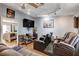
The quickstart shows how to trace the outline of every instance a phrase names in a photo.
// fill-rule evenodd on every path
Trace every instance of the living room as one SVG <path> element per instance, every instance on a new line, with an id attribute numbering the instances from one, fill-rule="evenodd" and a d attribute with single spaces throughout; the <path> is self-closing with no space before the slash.
<path id="1" fill-rule="evenodd" d="M 77 40 L 75 44 L 76 48 L 73 46 L 72 48 L 72 45 L 71 46 L 67 44 L 63 43 L 62 44 L 66 44 L 64 45 L 63 46 L 68 46 L 65 48 L 60 49 L 62 50 L 55 50 L 58 49 L 54 46 L 52 45 L 56 44 L 56 41 L 55 39 L 58 39 L 59 39 L 59 40 L 58 40 L 57 44 L 60 41 L 60 43 L 63 39 L 62 40 L 60 39 L 59 38 L 63 37 L 67 40 L 73 41 L 75 40 L 74 38 L 78 35 L 79 31 L 78 27 L 78 23 L 77 23 L 79 19 L 78 19 L 79 14 L 78 12 L 79 8 L 78 3 L 73 3 L 75 4 L 71 3 L 10 3 L 12 4 L 6 3 L 0 3 L 0 20 L 1 18 L 0 23 L 0 28 L 1 26 L 0 34 L 1 40 L 0 40 L 2 44 L 1 43 L 1 48 L 3 44 L 5 47 L 14 49 L 13 54 L 12 54 L 10 50 L 6 51 L 7 52 L 3 51 L 6 49 L 2 49 L 1 53 L 0 54 L 1 55 L 9 56 L 10 55 L 14 56 L 18 55 L 19 57 L 19 55 L 26 56 L 52 56 L 56 55 L 61 56 L 68 55 L 66 56 L 72 55 L 70 56 L 76 55 L 76 50 L 77 48 L 77 54 L 78 52 L 78 39 L 76 39 Z M 69 35 L 70 35 L 67 39 L 65 36 L 65 34 L 66 32 L 67 34 L 66 36 Z M 70 49 L 68 50 L 64 50 L 65 49 Z M 72 38 L 73 38 L 72 40 L 69 39 Z M 10 53 L 6 53 L 8 52 L 10 51 Z M 61 54 L 60 51 L 62 51 L 62 52 Z M 62 46 L 62 45 L 61 44 L 59 45 Z M 73 44 L 74 43 L 70 43 L 72 44 Z M 64 53 L 63 50 L 65 51 Z M 69 34 L 67 33 L 71 33 Z M 79 55 L 78 53 L 77 55 Z"/>

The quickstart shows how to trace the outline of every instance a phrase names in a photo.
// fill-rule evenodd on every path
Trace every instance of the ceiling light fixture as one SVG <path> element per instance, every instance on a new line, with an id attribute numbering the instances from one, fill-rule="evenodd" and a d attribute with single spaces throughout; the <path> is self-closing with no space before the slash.
<path id="1" fill-rule="evenodd" d="M 30 9 L 27 8 L 28 7 L 28 4 L 24 3 L 21 5 L 21 9 L 26 11 L 27 14 L 30 15 Z M 27 9 L 26 9 L 27 8 Z"/>
<path id="2" fill-rule="evenodd" d="M 59 7 L 57 8 L 56 9 L 56 10 L 49 13 L 48 14 L 48 15 L 52 14 L 56 15 L 57 14 L 57 10 L 58 12 L 61 8 L 60 4 L 56 5 Z"/>
<path id="3" fill-rule="evenodd" d="M 22 9 L 25 9 L 25 4 L 23 4 L 22 7 Z"/>
<path id="4" fill-rule="evenodd" d="M 57 14 L 57 13 L 61 8 L 60 4 L 56 5 L 59 7 L 55 9 L 57 10 L 55 10 L 48 13 L 49 14 L 38 15 L 38 17 L 50 16 L 51 16 L 52 13 L 55 17 Z"/>
<path id="5" fill-rule="evenodd" d="M 28 9 L 27 12 L 28 15 L 30 15 L 30 9 Z"/>
<path id="6" fill-rule="evenodd" d="M 24 3 L 21 5 L 22 10 L 23 9 L 26 9 L 28 4 Z"/>
<path id="7" fill-rule="evenodd" d="M 52 12 L 51 12 L 47 14 L 52 14 L 53 12 L 55 16 L 57 14 L 55 13 L 61 9 L 62 8 L 58 8 L 58 9 Z"/>

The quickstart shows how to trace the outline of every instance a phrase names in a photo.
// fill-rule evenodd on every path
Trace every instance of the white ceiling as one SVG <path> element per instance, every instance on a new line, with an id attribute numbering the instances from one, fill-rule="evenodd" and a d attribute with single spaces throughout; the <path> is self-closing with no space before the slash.
<path id="1" fill-rule="evenodd" d="M 22 9 L 22 7 L 21 9 L 22 3 L 8 3 L 4 4 L 7 5 L 11 7 L 24 13 L 30 15 L 34 17 L 38 17 L 42 15 L 49 15 L 54 16 L 67 15 L 74 15 L 78 14 L 79 10 L 79 3 L 45 3 L 44 5 L 37 8 L 35 8 L 32 6 L 26 3 L 26 9 Z"/>

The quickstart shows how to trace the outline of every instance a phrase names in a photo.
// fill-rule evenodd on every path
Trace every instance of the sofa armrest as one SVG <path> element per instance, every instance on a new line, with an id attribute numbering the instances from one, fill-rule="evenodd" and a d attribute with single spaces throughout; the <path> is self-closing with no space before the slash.
<path id="1" fill-rule="evenodd" d="M 55 44 L 60 42 L 65 40 L 62 38 L 57 38 L 53 40 L 55 41 L 54 42 Z"/>
<path id="2" fill-rule="evenodd" d="M 74 46 L 71 45 L 63 42 L 60 42 L 60 44 L 61 44 L 73 49 L 74 50 L 75 50 Z"/>
<path id="3" fill-rule="evenodd" d="M 0 56 L 22 56 L 22 54 L 12 49 L 7 49 L 5 50 L 1 52 L 0 51 Z"/>
<path id="4" fill-rule="evenodd" d="M 34 49 L 43 51 L 46 47 L 45 43 L 43 41 L 39 41 L 35 40 L 33 44 L 33 47 Z"/>
<path id="5" fill-rule="evenodd" d="M 75 48 L 72 46 L 63 42 L 61 42 L 57 44 L 54 44 L 54 50 L 53 48 L 54 54 L 55 55 L 61 55 L 68 56 L 76 54 L 75 53 Z"/>
<path id="6" fill-rule="evenodd" d="M 46 43 L 44 41 L 40 40 L 34 40 L 41 43 Z"/>
<path id="7" fill-rule="evenodd" d="M 54 40 L 53 44 L 54 42 L 54 44 L 58 44 L 58 41 L 60 40 Z"/>

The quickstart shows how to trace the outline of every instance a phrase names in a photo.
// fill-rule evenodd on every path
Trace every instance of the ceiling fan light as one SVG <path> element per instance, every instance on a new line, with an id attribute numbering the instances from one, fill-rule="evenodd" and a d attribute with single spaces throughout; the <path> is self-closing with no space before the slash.
<path id="1" fill-rule="evenodd" d="M 23 3 L 25 4 L 22 4 L 21 8 L 24 9 L 26 9 L 27 5 L 28 4 Z"/>
<path id="2" fill-rule="evenodd" d="M 24 4 L 20 7 L 23 9 L 25 9 L 25 4 Z"/>
<path id="3" fill-rule="evenodd" d="M 27 14 L 30 15 L 30 11 L 32 10 L 28 9 L 27 10 Z"/>

